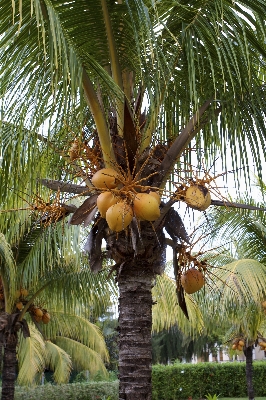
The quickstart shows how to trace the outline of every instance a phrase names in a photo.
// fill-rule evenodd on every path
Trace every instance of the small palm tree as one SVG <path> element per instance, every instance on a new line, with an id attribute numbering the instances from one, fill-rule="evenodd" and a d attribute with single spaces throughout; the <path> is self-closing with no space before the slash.
<path id="1" fill-rule="evenodd" d="M 34 383 L 45 367 L 54 370 L 54 378 L 58 383 L 67 382 L 73 362 L 77 368 L 86 369 L 92 371 L 99 370 L 106 371 L 103 362 L 109 359 L 104 340 L 98 328 L 87 319 L 98 314 L 110 304 L 110 293 L 106 284 L 98 277 L 92 276 L 87 268 L 82 269 L 75 266 L 75 256 L 60 259 L 56 257 L 56 247 L 50 260 L 51 264 L 47 263 L 46 270 L 35 264 L 39 254 L 40 249 L 41 229 L 37 233 L 33 231 L 29 233 L 19 241 L 13 249 L 6 241 L 1 233 L 1 323 L 1 344 L 4 345 L 2 399 L 13 399 L 16 376 L 16 350 L 18 345 L 18 364 L 19 368 L 18 383 L 28 385 Z M 90 304 L 91 310 L 84 312 L 84 303 Z M 48 251 L 41 254 L 48 259 Z M 49 251 L 54 246 L 50 242 Z M 15 252 L 17 261 L 15 261 L 14 254 Z"/>

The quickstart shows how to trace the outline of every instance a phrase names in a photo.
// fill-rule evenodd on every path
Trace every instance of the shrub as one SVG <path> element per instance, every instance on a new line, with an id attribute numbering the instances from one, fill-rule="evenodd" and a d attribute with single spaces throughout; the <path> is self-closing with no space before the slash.
<path id="1" fill-rule="evenodd" d="M 118 400 L 118 381 L 114 382 L 78 383 L 59 385 L 46 384 L 46 385 L 29 388 L 16 387 L 15 394 L 15 400 L 86 400 Z"/>
<path id="2" fill-rule="evenodd" d="M 153 367 L 153 400 L 171 400 L 186 399 L 191 396 L 195 399 L 203 398 L 208 393 L 217 393 L 222 397 L 247 397 L 247 391 L 245 369 L 245 362 L 229 362 L 220 364 L 211 363 L 189 364 L 178 364 L 167 366 L 162 366 L 158 365 Z M 266 378 L 266 362 L 253 362 L 253 378 L 254 388 L 256 396 L 266 396 L 266 388 L 264 383 Z"/>

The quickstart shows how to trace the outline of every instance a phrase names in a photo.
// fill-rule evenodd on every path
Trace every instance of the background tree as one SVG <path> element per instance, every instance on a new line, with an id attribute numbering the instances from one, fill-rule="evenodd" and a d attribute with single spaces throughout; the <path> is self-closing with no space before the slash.
<path id="1" fill-rule="evenodd" d="M 75 254 L 68 258 L 57 257 L 65 249 L 58 247 L 58 239 L 54 242 L 51 238 L 49 245 L 44 249 L 40 244 L 44 232 L 41 228 L 33 230 L 34 223 L 32 229 L 21 238 L 19 242 L 13 242 L 13 250 L 1 233 L 1 306 L 1 345 L 4 346 L 2 398 L 13 399 L 15 382 L 17 375 L 17 366 L 16 353 L 18 348 L 18 364 L 19 368 L 18 379 L 19 384 L 29 385 L 39 380 L 42 371 L 46 368 L 53 370 L 55 381 L 59 383 L 68 381 L 72 365 L 79 369 L 87 369 L 92 372 L 99 370 L 106 372 L 103 362 L 108 360 L 108 354 L 100 330 L 87 319 L 91 316 L 96 317 L 99 312 L 110 303 L 110 295 L 106 283 L 97 277 L 93 276 L 89 270 L 76 265 Z M 42 256 L 48 260 L 45 271 L 37 265 L 38 251 L 42 251 Z M 52 234 L 57 236 L 62 228 L 58 225 Z M 91 309 L 84 311 L 84 302 L 90 305 Z M 46 229 L 46 240 L 48 233 Z M 14 252 L 16 257 L 15 263 Z"/>
<path id="2" fill-rule="evenodd" d="M 4 156 L 3 167 L 7 187 L 12 186 L 9 168 L 10 160 L 19 155 L 28 159 L 29 170 L 35 169 L 31 150 L 25 154 L 20 148 L 46 152 L 47 157 L 52 156 L 54 164 L 50 177 L 64 182 L 42 182 L 51 188 L 75 193 L 79 190 L 88 195 L 88 199 L 72 218 L 72 223 L 93 222 L 87 245 L 91 267 L 94 271 L 101 269 L 101 244 L 103 237 L 107 243 L 107 256 L 115 262 L 114 268 L 120 292 L 119 305 L 119 351 L 120 399 L 151 399 L 151 343 L 150 339 L 152 298 L 151 291 L 156 275 L 163 273 L 166 243 L 163 228 L 165 226 L 175 245 L 188 238 L 178 214 L 171 208 L 173 202 L 185 199 L 195 174 L 190 173 L 190 156 L 193 148 L 196 152 L 201 167 L 202 150 L 207 163 L 212 164 L 218 153 L 224 162 L 231 157 L 236 168 L 241 163 L 248 165 L 247 148 L 249 144 L 257 169 L 261 170 L 260 155 L 257 151 L 260 141 L 264 152 L 265 128 L 265 96 L 264 89 L 265 47 L 264 2 L 242 1 L 236 4 L 229 1 L 198 2 L 172 1 L 157 3 L 146 1 L 104 1 L 70 2 L 46 0 L 23 4 L 22 11 L 7 0 L 1 1 L 1 57 L 0 61 Z M 110 232 L 105 219 L 96 216 L 94 221 L 96 197 L 103 191 L 91 185 L 90 179 L 103 167 L 115 169 L 118 174 L 119 188 L 109 190 L 130 207 L 140 192 L 162 191 L 173 178 L 177 184 L 174 195 L 167 192 L 160 205 L 160 215 L 152 225 L 136 216 L 129 228 L 118 233 Z M 182 289 L 179 284 L 178 290 L 179 302 L 187 314 Z M 209 179 L 198 182 L 203 188 L 203 201 L 207 195 Z M 56 221 L 67 207 L 57 204 Z M 41 213 L 52 210 L 47 205 L 38 204 L 37 208 Z M 77 177 L 86 184 L 79 188 L 72 186 Z M 10 122 L 22 129 L 18 132 L 9 126 Z M 47 132 L 42 131 L 42 124 L 48 120 Z M 147 105 L 145 113 L 143 103 L 144 93 Z M 196 202 L 193 207 L 203 208 Z M 225 152 L 226 144 L 231 151 Z M 93 208 L 94 214 L 86 211 Z"/>

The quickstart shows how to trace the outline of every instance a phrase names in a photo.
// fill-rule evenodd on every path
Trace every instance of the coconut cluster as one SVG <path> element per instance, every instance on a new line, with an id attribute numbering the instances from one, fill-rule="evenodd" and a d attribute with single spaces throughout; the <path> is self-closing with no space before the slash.
<path id="1" fill-rule="evenodd" d="M 266 344 L 265 339 L 260 339 L 258 343 L 260 347 L 260 350 L 266 351 Z"/>
<path id="2" fill-rule="evenodd" d="M 236 350 L 243 351 L 243 347 L 245 346 L 245 339 L 243 338 L 238 338 L 234 339 L 232 346 L 232 350 Z"/>
<path id="3" fill-rule="evenodd" d="M 120 176 L 118 172 L 110 168 L 105 168 L 96 172 L 93 176 L 91 181 L 95 188 L 102 190 L 97 199 L 97 206 L 102 218 L 105 218 L 109 227 L 112 231 L 119 232 L 127 228 L 131 222 L 134 216 L 141 221 L 154 221 L 160 217 L 160 197 L 158 193 L 154 192 L 147 193 L 137 192 L 132 186 L 123 184 L 124 179 Z"/>
<path id="4" fill-rule="evenodd" d="M 194 293 L 198 291 L 204 286 L 205 280 L 202 272 L 199 270 L 195 268 L 188 268 L 181 276 L 181 284 L 186 293 L 190 294 Z"/>
<path id="5" fill-rule="evenodd" d="M 31 315 L 34 320 L 38 323 L 42 322 L 42 323 L 46 324 L 50 322 L 50 315 L 47 311 L 47 310 L 34 305 L 32 305 L 29 310 Z"/>

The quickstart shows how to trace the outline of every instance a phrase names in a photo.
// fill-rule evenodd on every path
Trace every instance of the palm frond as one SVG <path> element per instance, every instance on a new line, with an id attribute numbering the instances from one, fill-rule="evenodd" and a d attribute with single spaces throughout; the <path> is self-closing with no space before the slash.
<path id="1" fill-rule="evenodd" d="M 44 326 L 43 327 L 43 332 L 45 337 L 53 341 L 57 338 L 59 334 L 65 337 L 68 337 L 81 343 L 88 347 L 93 351 L 98 353 L 101 358 L 105 361 L 108 361 L 109 357 L 105 342 L 102 334 L 100 330 L 97 326 L 81 316 L 68 314 L 67 313 L 51 312 L 52 317 L 50 323 Z"/>
<path id="2" fill-rule="evenodd" d="M 107 373 L 102 359 L 99 354 L 94 351 L 83 344 L 71 339 L 61 336 L 56 338 L 56 344 L 66 351 L 70 355 L 74 368 L 78 370 L 88 370 L 93 373 L 97 371 L 100 371 L 104 373 Z"/>
<path id="3" fill-rule="evenodd" d="M 155 304 L 153 307 L 153 331 L 159 331 L 163 329 L 167 329 L 177 324 L 180 330 L 187 335 L 191 333 L 192 337 L 196 331 L 201 331 L 203 327 L 203 322 L 201 312 L 199 308 L 191 295 L 185 295 L 185 299 L 188 311 L 190 321 L 188 321 L 179 305 L 178 306 L 176 291 L 176 284 L 174 280 L 164 273 L 163 275 L 157 277 L 156 284 L 153 289 L 153 296 Z"/>
<path id="4" fill-rule="evenodd" d="M 53 343 L 49 341 L 45 341 L 45 364 L 46 368 L 53 371 L 53 379 L 57 384 L 66 383 L 69 381 L 69 378 L 72 367 L 72 363 L 71 358 L 67 352 L 60 347 Z"/>
<path id="5" fill-rule="evenodd" d="M 11 247 L 6 240 L 4 235 L 0 232 L 0 271 L 2 284 L 3 286 L 6 303 L 5 307 L 7 312 L 10 312 L 12 308 L 12 303 L 15 296 L 16 285 L 17 275 L 17 270 Z"/>
<path id="6" fill-rule="evenodd" d="M 29 324 L 30 332 L 31 336 L 26 338 L 23 337 L 22 332 L 19 336 L 18 355 L 18 362 L 19 372 L 17 380 L 20 385 L 30 386 L 38 383 L 36 380 L 38 376 L 42 373 L 45 367 L 45 344 L 43 338 L 41 334 L 38 330 L 33 324 Z"/>

